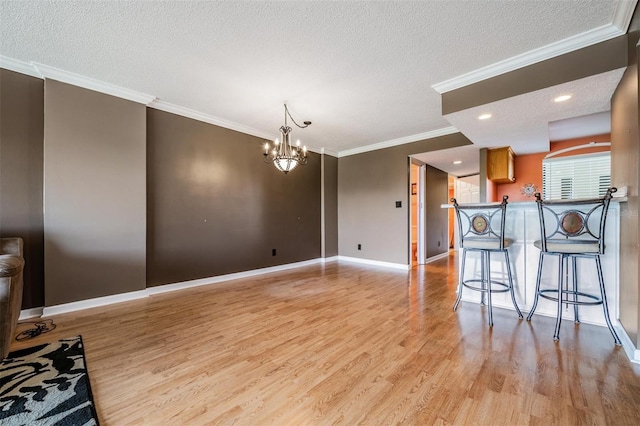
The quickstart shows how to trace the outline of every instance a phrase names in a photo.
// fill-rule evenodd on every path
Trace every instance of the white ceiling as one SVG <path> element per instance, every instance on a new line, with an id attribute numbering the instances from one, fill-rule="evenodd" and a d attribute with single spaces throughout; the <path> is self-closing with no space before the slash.
<path id="1" fill-rule="evenodd" d="M 562 84 L 446 115 L 446 119 L 450 122 L 478 146 L 492 148 L 506 146 L 511 146 L 516 154 L 525 154 L 549 151 L 550 134 L 549 123 L 576 117 L 588 115 L 595 120 L 600 116 L 594 113 L 606 113 L 610 111 L 610 99 L 624 71 L 623 68 Z M 564 122 L 564 136 L 573 137 L 582 136 L 576 133 L 585 131 L 580 125 L 590 120 L 583 119 L 579 121 Z M 553 101 L 555 97 L 566 94 L 573 96 L 568 101 L 557 103 Z M 479 115 L 489 113 L 492 117 L 486 120 L 478 120 Z M 600 133 L 609 133 L 610 125 Z M 558 123 L 553 128 L 559 128 Z"/>
<path id="2" fill-rule="evenodd" d="M 551 142 L 575 138 L 591 136 L 610 133 L 611 129 L 611 111 L 602 112 L 554 121 L 549 123 L 549 138 Z"/>
<path id="3" fill-rule="evenodd" d="M 479 173 L 479 147 L 474 144 L 443 150 L 432 151 L 411 156 L 438 169 L 444 171 L 457 177 L 473 175 Z M 461 164 L 453 164 L 454 161 L 461 161 Z"/>
<path id="4" fill-rule="evenodd" d="M 173 1 L 157 2 L 54 2 L 32 1 L 10 2 L 2 0 L 0 4 L 0 51 L 3 68 L 17 68 L 40 64 L 37 73 L 49 67 L 96 81 L 150 95 L 151 106 L 183 109 L 256 135 L 275 136 L 283 120 L 283 103 L 287 102 L 296 121 L 310 120 L 314 124 L 305 130 L 294 129 L 294 135 L 312 147 L 338 153 L 374 144 L 409 142 L 449 128 L 450 122 L 441 114 L 440 95 L 432 86 L 481 70 L 498 63 L 502 72 L 514 57 L 519 67 L 528 54 L 545 51 L 548 56 L 624 34 L 637 0 L 500 1 L 496 0 L 399 2 L 357 2 L 283 1 L 255 2 Z M 466 122 L 462 116 L 454 118 L 465 134 L 482 133 L 477 122 Z M 599 112 L 606 99 L 591 97 L 581 111 Z M 607 97 L 609 86 L 597 95 Z M 529 114 L 538 108 L 531 104 Z"/>

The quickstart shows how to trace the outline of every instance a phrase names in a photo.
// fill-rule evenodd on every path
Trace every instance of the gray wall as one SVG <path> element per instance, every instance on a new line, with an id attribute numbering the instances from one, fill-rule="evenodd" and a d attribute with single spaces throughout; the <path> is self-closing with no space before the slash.
<path id="1" fill-rule="evenodd" d="M 632 62 L 625 72 L 612 98 L 611 142 L 612 172 L 612 185 L 618 187 L 628 186 L 628 203 L 621 203 L 620 233 L 620 321 L 625 330 L 636 346 L 640 348 L 640 322 L 639 313 L 640 309 L 639 290 L 640 277 L 638 268 L 640 239 L 638 221 L 640 202 L 638 190 L 640 186 L 640 147 L 639 124 L 638 66 L 637 55 L 632 55 Z M 630 38 L 630 45 L 635 49 L 637 34 Z"/>
<path id="2" fill-rule="evenodd" d="M 325 250 L 324 257 L 330 257 L 338 255 L 338 158 L 324 154 L 324 208 L 325 230 Z"/>
<path id="3" fill-rule="evenodd" d="M 25 267 L 23 278 L 24 284 L 22 309 L 44 306 L 44 248 L 42 199 L 43 189 L 43 132 L 44 84 L 43 80 L 6 70 L 0 68 L 0 237 L 21 237 L 24 242 Z"/>
<path id="4" fill-rule="evenodd" d="M 448 225 L 448 209 L 444 209 L 439 206 L 448 203 L 448 174 L 427 164 L 426 169 L 426 186 L 425 203 L 426 225 L 426 257 L 429 258 L 447 252 L 449 248 Z"/>
<path id="5" fill-rule="evenodd" d="M 121 99 L 51 80 L 45 80 L 44 132 L 44 160 L 45 294 L 45 306 L 53 305 L 145 289 L 145 236 L 146 222 L 145 207 L 146 193 L 145 170 L 145 106 Z"/>
<path id="6" fill-rule="evenodd" d="M 472 143 L 461 133 L 453 134 L 394 147 L 338 158 L 338 234 L 340 255 L 400 264 L 409 264 L 409 192 L 408 155 L 466 145 Z M 395 201 L 401 201 L 403 207 L 395 208 Z M 357 244 L 362 244 L 362 250 L 357 250 Z"/>
<path id="7" fill-rule="evenodd" d="M 298 167 L 285 176 L 272 165 L 262 162 L 262 139 L 187 118 L 148 108 L 147 115 L 148 142 L 147 147 L 148 168 L 147 241 L 147 286 L 153 286 L 302 261 L 320 257 L 321 245 L 320 220 L 321 184 L 320 155 L 310 152 L 308 165 Z M 272 256 L 275 247 L 277 255 Z"/>

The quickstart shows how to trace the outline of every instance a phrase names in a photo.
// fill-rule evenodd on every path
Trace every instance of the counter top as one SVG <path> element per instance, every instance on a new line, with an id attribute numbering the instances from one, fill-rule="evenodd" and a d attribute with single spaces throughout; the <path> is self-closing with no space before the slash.
<path id="1" fill-rule="evenodd" d="M 525 207 L 536 206 L 536 200 L 530 201 L 518 201 L 508 202 L 508 208 L 519 208 Z M 625 197 L 617 197 L 613 196 L 610 203 L 624 203 L 628 201 L 628 197 L 624 196 Z M 441 204 L 441 208 L 453 208 L 453 204 L 448 203 L 446 204 Z M 479 203 L 477 204 L 490 205 L 500 205 L 500 202 L 493 202 L 489 203 Z M 471 205 L 474 203 L 461 203 L 461 205 Z"/>

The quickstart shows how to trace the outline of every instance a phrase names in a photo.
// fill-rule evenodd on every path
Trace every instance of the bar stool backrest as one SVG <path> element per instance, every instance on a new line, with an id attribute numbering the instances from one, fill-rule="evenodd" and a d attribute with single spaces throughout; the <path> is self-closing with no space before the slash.
<path id="1" fill-rule="evenodd" d="M 464 248 L 466 243 L 494 243 L 496 249 L 504 249 L 505 242 L 504 237 L 506 210 L 508 196 L 505 195 L 501 203 L 469 204 L 458 204 L 455 198 L 450 199 L 455 209 L 457 218 L 459 234 L 460 248 Z"/>
<path id="2" fill-rule="evenodd" d="M 610 187 L 603 198 L 589 199 L 563 200 L 542 200 L 540 192 L 535 194 L 538 209 L 541 234 L 541 251 L 546 252 L 571 252 L 571 245 L 577 248 L 592 247 L 587 251 L 593 253 L 604 254 L 605 248 L 604 240 L 606 220 L 609 206 L 613 194 L 618 190 L 614 187 Z"/>

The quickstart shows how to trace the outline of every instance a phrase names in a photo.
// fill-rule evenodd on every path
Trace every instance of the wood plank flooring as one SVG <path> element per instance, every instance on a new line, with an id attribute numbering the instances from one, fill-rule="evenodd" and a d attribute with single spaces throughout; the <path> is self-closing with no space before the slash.
<path id="1" fill-rule="evenodd" d="M 452 312 L 457 276 L 456 259 L 452 256 L 407 272 L 337 262 L 153 296 L 139 300 L 52 317 L 57 325 L 56 330 L 28 341 L 12 343 L 12 350 L 79 334 L 83 336 L 90 378 L 101 422 L 106 425 L 194 425 L 217 424 L 259 425 L 450 424 L 509 425 L 565 425 L 569 424 L 636 425 L 640 423 L 640 366 L 631 364 L 621 348 L 615 346 L 607 328 L 564 322 L 559 343 L 552 341 L 554 319 L 535 315 L 531 323 L 518 319 L 513 311 L 494 309 L 494 328 L 487 328 L 485 307 L 463 302 L 456 313 Z"/>

